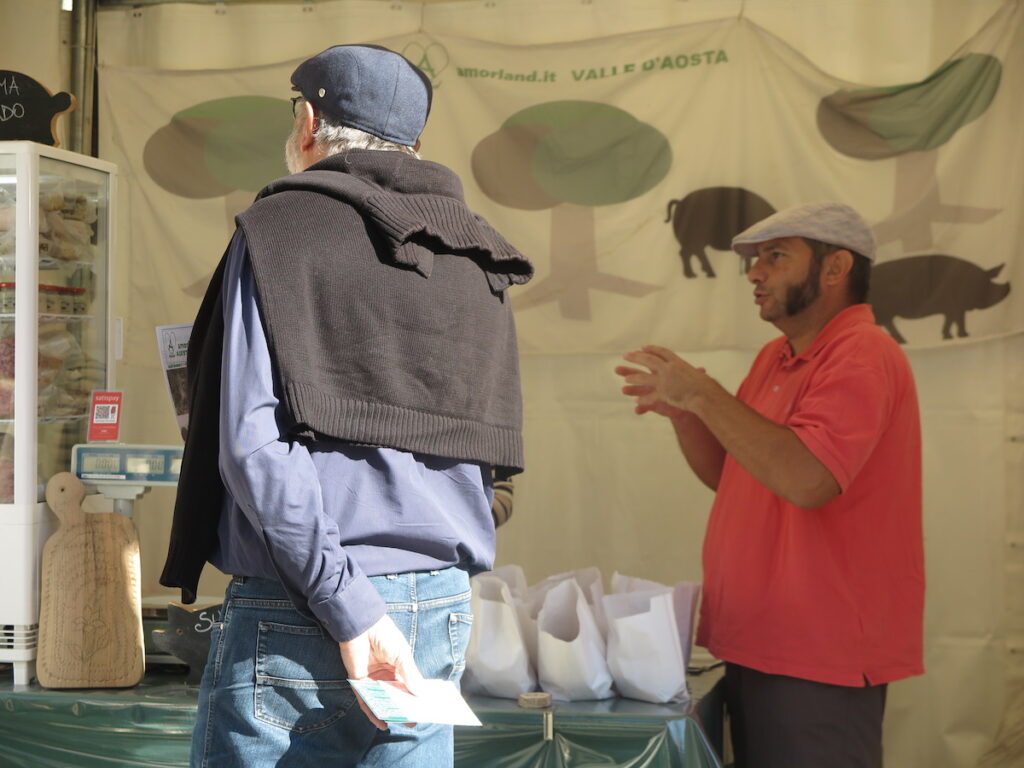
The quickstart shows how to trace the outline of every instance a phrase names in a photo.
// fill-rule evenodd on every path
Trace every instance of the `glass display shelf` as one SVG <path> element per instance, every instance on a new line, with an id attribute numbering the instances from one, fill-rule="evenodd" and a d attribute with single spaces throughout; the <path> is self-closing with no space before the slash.
<path id="1" fill-rule="evenodd" d="M 84 413 L 64 416 L 39 416 L 37 420 L 39 424 L 60 423 L 69 423 L 84 420 L 88 418 L 88 412 Z M 14 419 L 4 419 L 0 418 L 0 425 L 14 424 Z"/>
<path id="2" fill-rule="evenodd" d="M 94 315 L 54 314 L 40 313 L 38 316 L 39 322 L 55 322 L 68 323 L 82 321 L 93 321 L 97 319 Z M 0 324 L 13 321 L 15 315 L 8 313 L 0 313 Z"/>
<path id="3" fill-rule="evenodd" d="M 0 629 L 9 628 L 11 632 L 0 632 L 0 661 L 14 661 L 20 679 L 32 672 L 27 662 L 35 658 L 41 549 L 54 524 L 44 500 L 45 485 L 52 475 L 69 470 L 72 446 L 86 439 L 91 391 L 112 389 L 109 332 L 110 257 L 113 250 L 113 202 L 116 198 L 116 168 L 108 162 L 32 142 L 0 142 L 0 582 L 11 587 L 0 594 Z"/>

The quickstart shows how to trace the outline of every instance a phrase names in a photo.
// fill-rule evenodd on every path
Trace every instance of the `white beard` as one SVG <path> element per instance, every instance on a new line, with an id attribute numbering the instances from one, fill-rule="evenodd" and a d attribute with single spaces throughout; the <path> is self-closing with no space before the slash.
<path id="1" fill-rule="evenodd" d="M 297 121 L 293 126 L 285 145 L 285 154 L 286 166 L 290 174 L 298 173 L 306 168 L 301 159 L 301 152 L 299 145 L 301 130 Z"/>

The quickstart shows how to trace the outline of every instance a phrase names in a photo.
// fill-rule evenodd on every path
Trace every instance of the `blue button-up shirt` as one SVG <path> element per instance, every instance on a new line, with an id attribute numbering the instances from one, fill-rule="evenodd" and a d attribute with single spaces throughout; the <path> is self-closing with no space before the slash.
<path id="1" fill-rule="evenodd" d="M 223 286 L 224 332 L 220 426 L 220 471 L 228 493 L 219 526 L 219 545 L 210 562 L 226 574 L 278 579 L 301 611 L 316 617 L 336 641 L 348 640 L 363 632 L 385 613 L 384 603 L 367 576 L 437 569 L 457 565 L 473 572 L 492 568 L 495 542 L 491 510 L 491 467 L 457 460 L 334 441 L 320 441 L 310 445 L 283 437 L 277 417 L 281 405 L 274 391 L 272 363 L 258 309 L 257 291 L 243 234 L 237 231 L 229 248 Z"/>

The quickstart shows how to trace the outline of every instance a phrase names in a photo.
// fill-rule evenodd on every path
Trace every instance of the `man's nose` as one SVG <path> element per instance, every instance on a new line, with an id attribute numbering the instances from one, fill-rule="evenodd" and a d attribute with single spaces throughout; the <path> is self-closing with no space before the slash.
<path id="1" fill-rule="evenodd" d="M 758 284 L 762 282 L 764 278 L 764 272 L 761 260 L 756 259 L 746 273 L 746 279 L 753 284 Z"/>

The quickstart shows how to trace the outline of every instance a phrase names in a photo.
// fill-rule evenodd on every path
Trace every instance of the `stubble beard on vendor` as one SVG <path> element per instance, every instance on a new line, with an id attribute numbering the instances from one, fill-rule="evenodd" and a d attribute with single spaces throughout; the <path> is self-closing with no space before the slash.
<path id="1" fill-rule="evenodd" d="M 816 301 L 820 294 L 820 274 L 823 260 L 813 256 L 809 265 L 807 276 L 803 282 L 789 287 L 786 293 L 785 304 L 786 317 L 795 316 L 809 307 Z"/>

